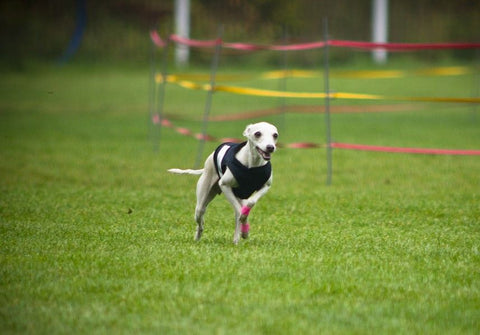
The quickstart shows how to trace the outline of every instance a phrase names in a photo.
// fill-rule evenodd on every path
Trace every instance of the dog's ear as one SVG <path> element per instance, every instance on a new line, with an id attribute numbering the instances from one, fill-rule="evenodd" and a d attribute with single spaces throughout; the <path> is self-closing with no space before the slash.
<path id="1" fill-rule="evenodd" d="M 245 129 L 243 133 L 243 136 L 248 137 L 251 131 L 251 126 L 253 125 L 249 124 L 251 125 L 248 125 Z"/>

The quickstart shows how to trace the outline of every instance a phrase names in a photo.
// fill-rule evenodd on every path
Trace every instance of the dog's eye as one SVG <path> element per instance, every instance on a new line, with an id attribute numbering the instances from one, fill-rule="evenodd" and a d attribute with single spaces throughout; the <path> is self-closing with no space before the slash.
<path id="1" fill-rule="evenodd" d="M 276 133 L 274 133 L 273 136 L 274 139 L 277 139 L 279 135 Z"/>
<path id="2" fill-rule="evenodd" d="M 262 133 L 258 131 L 254 133 L 254 135 L 256 138 L 260 138 L 262 134 L 260 134 Z"/>

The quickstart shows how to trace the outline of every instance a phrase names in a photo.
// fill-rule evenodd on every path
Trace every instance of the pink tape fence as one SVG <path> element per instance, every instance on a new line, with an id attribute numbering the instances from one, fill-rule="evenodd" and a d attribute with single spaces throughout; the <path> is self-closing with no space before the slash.
<path id="1" fill-rule="evenodd" d="M 172 42 L 199 48 L 212 48 L 219 44 L 226 48 L 247 51 L 271 50 L 282 51 L 295 51 L 322 48 L 327 45 L 335 47 L 339 47 L 361 49 L 367 50 L 382 49 L 393 51 L 425 50 L 430 49 L 475 49 L 480 48 L 480 43 L 448 42 L 450 43 L 378 43 L 357 41 L 339 40 L 333 40 L 303 43 L 299 44 L 277 45 L 266 45 L 247 43 L 233 43 L 225 42 L 220 39 L 210 40 L 197 40 L 185 38 L 174 34 L 168 37 Z M 156 31 L 151 31 L 150 34 L 152 42 L 159 47 L 163 47 L 167 44 L 161 38 Z"/>

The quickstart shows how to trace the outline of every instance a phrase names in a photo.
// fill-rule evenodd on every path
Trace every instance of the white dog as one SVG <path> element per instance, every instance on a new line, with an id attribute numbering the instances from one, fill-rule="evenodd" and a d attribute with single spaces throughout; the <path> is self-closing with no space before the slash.
<path id="1" fill-rule="evenodd" d="M 197 225 L 195 240 L 200 240 L 204 227 L 204 216 L 207 207 L 217 194 L 223 193 L 234 208 L 236 225 L 233 242 L 237 244 L 241 236 L 247 239 L 249 231 L 249 226 L 247 219 L 250 211 L 261 197 L 267 193 L 272 183 L 271 154 L 275 152 L 278 132 L 275 126 L 265 122 L 248 125 L 243 134 L 248 140 L 240 144 L 232 143 L 223 143 L 206 159 L 203 170 L 192 170 L 170 169 L 169 172 L 180 174 L 186 174 L 201 175 L 198 181 L 196 190 L 197 202 L 195 212 L 195 218 Z"/>

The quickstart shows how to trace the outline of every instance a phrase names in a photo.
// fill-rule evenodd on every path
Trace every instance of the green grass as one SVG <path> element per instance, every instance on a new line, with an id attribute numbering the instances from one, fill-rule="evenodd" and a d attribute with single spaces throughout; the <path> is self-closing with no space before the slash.
<path id="1" fill-rule="evenodd" d="M 0 83 L 0 328 L 2 334 L 32 333 L 37 334 L 147 333 L 156 334 L 292 334 L 376 334 L 478 334 L 480 326 L 480 158 L 462 156 L 422 156 L 334 150 L 333 186 L 326 187 L 325 150 L 279 149 L 273 160 L 275 179 L 270 193 L 252 210 L 250 239 L 233 246 L 233 214 L 226 200 L 218 197 L 209 208 L 203 241 L 195 244 L 193 214 L 196 178 L 168 175 L 167 167 L 192 167 L 198 147 L 196 141 L 162 128 L 160 147 L 156 152 L 148 131 L 148 70 L 69 67 L 57 69 L 44 68 L 25 73 L 5 73 Z M 338 142 L 439 148 L 480 149 L 479 119 L 472 106 L 420 104 L 418 110 L 392 113 L 332 115 L 332 135 Z M 396 95 L 470 96 L 472 76 L 454 77 L 363 80 L 336 80 L 333 86 L 342 91 Z M 324 115 L 271 116 L 266 120 L 282 124 L 281 138 L 283 142 L 304 141 L 324 142 Z M 205 94 L 168 87 L 165 109 L 187 118 L 203 113 Z M 278 106 L 278 100 L 214 95 L 212 115 Z M 216 136 L 240 136 L 246 121 L 209 124 L 209 132 Z M 177 121 L 178 125 L 201 129 L 199 122 Z M 313 87 L 314 82 L 297 83 L 300 88 Z M 260 84 L 277 88 L 275 82 Z M 218 144 L 207 143 L 207 151 Z"/>

